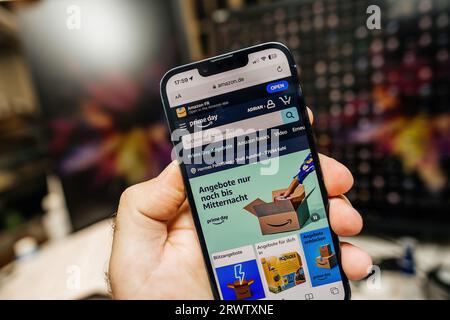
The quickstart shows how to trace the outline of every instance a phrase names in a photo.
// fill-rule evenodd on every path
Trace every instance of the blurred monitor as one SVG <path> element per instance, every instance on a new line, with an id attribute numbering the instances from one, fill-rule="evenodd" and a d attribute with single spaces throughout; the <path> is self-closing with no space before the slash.
<path id="1" fill-rule="evenodd" d="M 314 126 L 320 151 L 336 158 L 347 165 L 355 176 L 355 186 L 347 195 L 365 216 L 367 229 L 374 232 L 421 236 L 435 239 L 440 235 L 448 239 L 450 228 L 450 95 L 449 24 L 450 2 L 445 0 L 329 0 L 325 1 L 277 1 L 271 5 L 257 6 L 235 11 L 218 11 L 215 15 L 213 45 L 218 53 L 268 41 L 279 41 L 286 44 L 294 54 L 307 103 L 315 113 Z M 366 24 L 368 6 L 379 5 L 381 16 L 381 29 L 369 30 Z"/>
<path id="2" fill-rule="evenodd" d="M 114 213 L 121 193 L 127 186 L 154 177 L 170 160 L 170 146 L 163 117 L 159 93 L 159 81 L 166 70 L 178 63 L 177 39 L 174 34 L 172 1 L 128 1 L 110 0 L 82 1 L 48 0 L 26 2 L 20 6 L 19 15 L 21 37 L 32 73 L 45 127 L 48 151 L 54 170 L 61 178 L 73 226 L 77 230 Z"/>

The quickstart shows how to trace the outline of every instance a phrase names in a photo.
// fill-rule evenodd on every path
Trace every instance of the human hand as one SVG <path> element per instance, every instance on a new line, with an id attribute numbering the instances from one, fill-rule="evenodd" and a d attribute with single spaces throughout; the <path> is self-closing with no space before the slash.
<path id="1" fill-rule="evenodd" d="M 156 178 L 130 187 L 122 194 L 117 214 L 109 271 L 109 278 L 113 297 L 117 299 L 212 299 L 212 293 L 190 209 L 185 193 L 181 173 L 178 165 L 175 160 Z M 320 154 L 320 162 L 330 203 L 329 212 L 330 224 L 335 233 L 340 236 L 354 236 L 362 230 L 362 218 L 344 195 L 353 186 L 353 178 L 350 172 L 344 165 L 329 157 Z M 358 280 L 366 276 L 369 268 L 372 264 L 370 256 L 365 252 L 349 243 L 341 242 L 342 268 L 350 280 Z"/>

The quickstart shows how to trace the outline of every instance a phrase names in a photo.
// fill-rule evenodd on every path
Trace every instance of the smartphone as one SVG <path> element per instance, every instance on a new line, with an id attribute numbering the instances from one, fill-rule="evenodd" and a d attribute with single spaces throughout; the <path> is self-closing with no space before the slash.
<path id="1" fill-rule="evenodd" d="M 161 94 L 174 147 L 173 156 L 178 158 L 201 247 L 215 298 L 229 300 L 282 299 L 350 299 L 349 285 L 341 266 L 339 240 L 330 227 L 328 215 L 328 200 L 319 161 L 295 62 L 288 48 L 281 43 L 266 43 L 172 69 L 165 74 L 161 82 Z"/>

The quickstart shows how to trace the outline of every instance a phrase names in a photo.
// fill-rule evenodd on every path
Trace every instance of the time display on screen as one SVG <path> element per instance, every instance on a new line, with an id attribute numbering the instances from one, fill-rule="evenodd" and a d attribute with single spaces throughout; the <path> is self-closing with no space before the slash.
<path id="1" fill-rule="evenodd" d="M 191 77 L 186 77 L 174 80 L 174 84 L 177 85 L 183 84 L 193 80 L 193 76 L 189 76 Z"/>

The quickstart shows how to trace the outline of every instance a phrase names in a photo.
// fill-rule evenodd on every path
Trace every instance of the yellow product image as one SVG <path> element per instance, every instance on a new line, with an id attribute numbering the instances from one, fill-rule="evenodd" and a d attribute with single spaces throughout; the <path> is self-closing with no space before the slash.
<path id="1" fill-rule="evenodd" d="M 261 261 L 268 287 L 270 292 L 277 293 L 285 290 L 305 282 L 306 281 L 301 258 L 297 252 L 289 252 L 276 256 L 271 256 L 266 258 L 262 258 Z"/>

